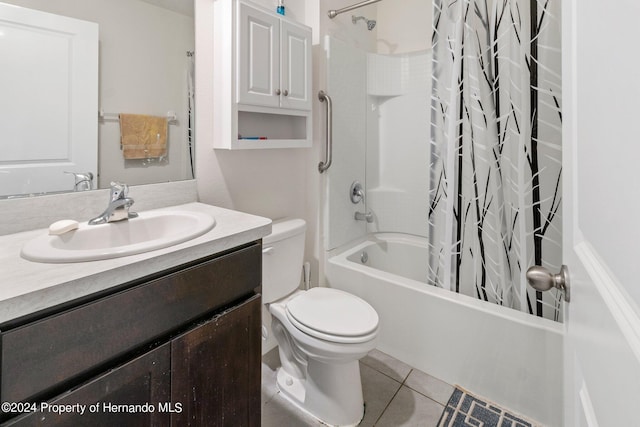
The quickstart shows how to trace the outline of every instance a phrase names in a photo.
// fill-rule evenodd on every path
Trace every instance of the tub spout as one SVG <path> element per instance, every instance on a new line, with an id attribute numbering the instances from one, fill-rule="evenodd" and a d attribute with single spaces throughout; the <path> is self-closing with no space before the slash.
<path id="1" fill-rule="evenodd" d="M 356 220 L 365 221 L 368 223 L 372 223 L 374 221 L 374 217 L 372 212 L 370 211 L 366 213 L 361 212 L 357 211 L 354 216 Z"/>

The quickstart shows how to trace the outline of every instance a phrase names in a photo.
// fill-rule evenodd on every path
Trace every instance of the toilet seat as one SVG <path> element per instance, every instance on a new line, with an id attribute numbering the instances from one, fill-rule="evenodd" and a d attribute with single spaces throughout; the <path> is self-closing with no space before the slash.
<path id="1" fill-rule="evenodd" d="M 360 298 L 345 292 L 330 288 L 317 287 L 301 293 L 287 302 L 286 307 L 287 318 L 299 330 L 313 337 L 337 343 L 363 343 L 376 337 L 379 319 L 376 311 L 366 302 Z"/>

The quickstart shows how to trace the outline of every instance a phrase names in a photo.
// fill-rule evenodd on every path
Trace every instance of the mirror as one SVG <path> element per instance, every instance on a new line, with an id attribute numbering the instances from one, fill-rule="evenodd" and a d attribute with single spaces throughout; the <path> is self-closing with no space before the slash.
<path id="1" fill-rule="evenodd" d="M 70 0 L 0 0 L 5 4 L 18 6 L 74 19 L 96 23 L 98 27 L 98 54 L 97 87 L 88 88 L 97 92 L 97 107 L 88 120 L 97 137 L 97 170 L 72 170 L 64 172 L 89 173 L 94 175 L 92 188 L 107 188 L 111 181 L 120 181 L 131 185 L 173 181 L 194 178 L 193 168 L 195 151 L 193 127 L 195 111 L 193 103 L 194 21 L 193 2 L 186 0 L 86 0 L 80 2 Z M 141 157 L 125 159 L 122 151 L 119 117 L 120 113 L 168 117 L 166 155 Z M 3 188 L 3 183 L 15 168 L 10 162 L 15 160 L 17 151 L 47 151 L 41 143 L 42 149 L 16 147 L 5 136 L 8 125 L 0 120 L 0 198 L 21 193 L 35 195 L 52 190 L 34 188 L 35 176 L 42 171 L 41 165 L 26 155 L 25 160 L 34 164 L 33 179 L 20 187 L 25 191 Z M 29 104 L 15 109 L 13 123 L 22 120 L 34 128 L 45 126 L 45 121 L 56 123 L 57 109 L 51 106 L 46 120 L 33 119 L 31 105 L 45 103 L 31 100 Z M 30 71 L 37 69 L 43 77 L 52 74 L 53 66 L 41 55 L 31 55 L 28 62 Z M 72 191 L 84 188 L 85 184 L 75 187 L 79 179 L 70 174 L 63 174 L 67 183 L 61 191 Z M 73 141 L 74 149 L 90 149 L 96 143 L 89 140 Z M 0 111 L 6 111 L 13 106 L 5 99 Z M 46 153 L 46 158 L 58 159 L 57 154 Z M 77 76 L 71 75 L 69 86 L 73 85 Z M 0 51 L 4 51 L 2 37 L 0 33 Z M 55 93 L 65 93 L 56 84 Z M 4 17 L 0 15 L 0 31 Z M 75 124 L 70 123 L 67 128 L 74 129 Z M 8 43 L 11 37 L 5 37 L 4 44 Z M 46 85 L 40 92 L 49 92 Z M 20 86 L 20 82 L 11 82 L 16 86 Z M 10 157 L 1 153 L 12 153 Z"/>

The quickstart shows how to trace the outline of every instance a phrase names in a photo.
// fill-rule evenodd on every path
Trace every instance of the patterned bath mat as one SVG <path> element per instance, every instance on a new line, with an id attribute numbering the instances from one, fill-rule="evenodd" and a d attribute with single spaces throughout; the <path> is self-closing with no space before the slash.
<path id="1" fill-rule="evenodd" d="M 439 427 L 543 427 L 543 425 L 519 415 L 512 413 L 485 399 L 474 395 L 459 387 L 456 387 L 447 404 L 443 412 L 437 425 Z"/>

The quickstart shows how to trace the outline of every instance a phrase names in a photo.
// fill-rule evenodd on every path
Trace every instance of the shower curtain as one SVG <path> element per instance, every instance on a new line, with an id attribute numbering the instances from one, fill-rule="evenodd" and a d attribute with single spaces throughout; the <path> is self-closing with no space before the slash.
<path id="1" fill-rule="evenodd" d="M 551 319 L 561 320 L 561 296 L 556 290 L 540 293 L 527 286 L 525 276 L 528 266 L 542 265 L 556 273 L 561 267 L 561 75 L 560 0 L 434 0 L 433 72 L 429 225 L 430 254 L 428 280 L 430 284 Z"/>
<path id="2" fill-rule="evenodd" d="M 187 144 L 189 160 L 189 165 L 192 179 L 195 179 L 195 167 L 194 163 L 195 139 L 195 70 L 194 51 L 187 51 Z"/>

